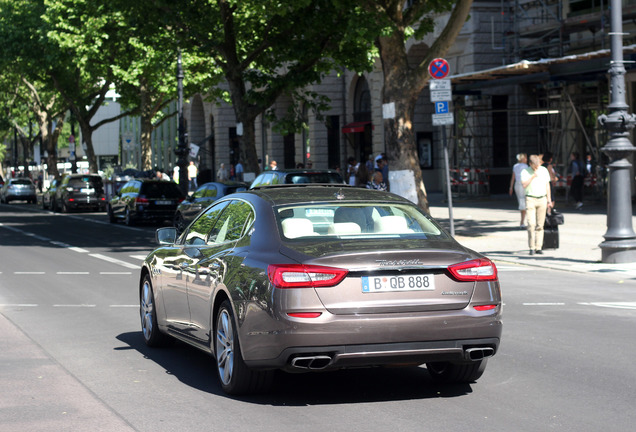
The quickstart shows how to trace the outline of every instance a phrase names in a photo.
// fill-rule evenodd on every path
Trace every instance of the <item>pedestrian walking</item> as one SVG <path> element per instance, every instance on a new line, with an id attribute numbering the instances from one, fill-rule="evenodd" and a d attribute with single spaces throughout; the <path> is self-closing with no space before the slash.
<path id="1" fill-rule="evenodd" d="M 217 172 L 217 181 L 223 181 L 228 180 L 229 175 L 224 163 L 221 163 L 219 168 Z"/>
<path id="2" fill-rule="evenodd" d="M 197 178 L 198 170 L 195 164 L 194 165 L 194 161 L 190 161 L 189 165 L 187 168 L 187 170 L 189 185 L 190 190 L 196 190 L 197 186 Z"/>
<path id="3" fill-rule="evenodd" d="M 521 180 L 522 184 L 525 189 L 527 218 L 528 242 L 530 251 L 530 255 L 539 254 L 543 254 L 544 225 L 547 210 L 552 208 L 552 200 L 550 188 L 550 176 L 548 170 L 541 165 L 541 158 L 537 155 L 531 155 L 529 158 L 529 166 L 521 172 Z"/>
<path id="4" fill-rule="evenodd" d="M 358 170 L 359 165 L 356 160 L 353 156 L 350 156 L 347 161 L 348 162 L 347 171 L 347 180 L 350 185 L 355 185 L 356 181 L 356 174 Z"/>
<path id="5" fill-rule="evenodd" d="M 518 209 L 520 212 L 520 228 L 525 229 L 526 227 L 525 223 L 526 215 L 526 202 L 525 189 L 522 184 L 521 179 L 521 173 L 528 167 L 527 162 L 527 155 L 524 153 L 520 153 L 516 155 L 517 162 L 513 167 L 509 191 L 511 197 L 514 191 L 518 202 Z"/>
<path id="6" fill-rule="evenodd" d="M 554 208 L 556 204 L 555 199 L 556 201 L 555 187 L 559 177 L 554 168 L 554 165 L 552 164 L 553 158 L 553 154 L 550 152 L 545 152 L 542 158 L 543 162 L 543 166 L 547 169 L 550 175 L 550 187 L 552 202 L 552 207 Z"/>
<path id="7" fill-rule="evenodd" d="M 570 166 L 569 168 L 572 178 L 570 190 L 570 193 L 576 202 L 576 209 L 578 210 L 582 208 L 584 178 L 585 176 L 583 165 L 579 159 L 579 154 L 576 152 L 572 152 L 570 156 Z"/>
<path id="8" fill-rule="evenodd" d="M 242 164 L 239 159 L 236 164 L 234 169 L 235 171 L 236 180 L 240 182 L 243 182 L 244 178 L 244 168 Z"/>

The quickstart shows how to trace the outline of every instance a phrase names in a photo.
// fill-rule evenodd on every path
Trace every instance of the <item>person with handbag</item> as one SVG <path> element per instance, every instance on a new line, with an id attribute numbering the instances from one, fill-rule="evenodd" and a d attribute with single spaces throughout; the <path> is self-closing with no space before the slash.
<path id="1" fill-rule="evenodd" d="M 541 165 L 541 158 L 537 155 L 531 155 L 529 158 L 529 167 L 523 170 L 521 174 L 521 180 L 522 184 L 525 189 L 528 238 L 528 242 L 530 251 L 530 255 L 539 254 L 543 254 L 544 226 L 547 210 L 552 208 L 552 200 L 550 186 L 550 175 L 547 169 Z"/>

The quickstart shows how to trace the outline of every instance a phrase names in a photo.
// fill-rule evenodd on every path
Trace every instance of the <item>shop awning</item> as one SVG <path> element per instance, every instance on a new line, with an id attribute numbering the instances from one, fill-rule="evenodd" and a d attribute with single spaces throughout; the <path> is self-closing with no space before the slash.
<path id="1" fill-rule="evenodd" d="M 349 133 L 357 133 L 364 132 L 365 127 L 369 125 L 370 125 L 373 130 L 374 128 L 371 121 L 364 121 L 362 122 L 353 122 L 346 125 L 342 128 L 342 132 L 346 134 Z"/>

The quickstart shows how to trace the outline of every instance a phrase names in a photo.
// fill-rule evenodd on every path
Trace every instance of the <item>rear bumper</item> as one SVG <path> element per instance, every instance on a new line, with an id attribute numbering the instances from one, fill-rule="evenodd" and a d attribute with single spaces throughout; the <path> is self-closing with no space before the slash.
<path id="1" fill-rule="evenodd" d="M 249 313 L 239 331 L 244 360 L 250 367 L 291 369 L 293 358 L 300 356 L 326 356 L 330 358 L 327 369 L 364 366 L 404 364 L 420 364 L 432 361 L 459 361 L 470 360 L 465 350 L 476 347 L 491 348 L 493 354 L 497 351 L 502 331 L 501 308 L 479 312 L 468 306 L 463 310 L 374 315 L 332 315 L 326 312 L 318 319 L 295 319 L 279 316 L 277 329 L 263 330 L 264 321 L 250 322 Z"/>
<path id="2" fill-rule="evenodd" d="M 273 368 L 299 372 L 317 370 L 326 370 L 357 367 L 366 367 L 388 365 L 418 365 L 430 362 L 450 361 L 455 362 L 468 362 L 481 359 L 473 354 L 477 348 L 488 350 L 488 357 L 495 354 L 498 350 L 500 339 L 496 338 L 458 340 L 377 344 L 304 347 L 294 347 L 285 349 L 276 359 L 265 361 L 245 361 L 249 367 L 262 369 Z"/>

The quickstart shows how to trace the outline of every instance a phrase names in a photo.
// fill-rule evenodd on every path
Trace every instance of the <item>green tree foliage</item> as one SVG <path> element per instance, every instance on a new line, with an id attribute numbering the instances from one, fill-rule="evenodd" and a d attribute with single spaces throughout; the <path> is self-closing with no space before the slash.
<path id="1" fill-rule="evenodd" d="M 373 60 L 369 53 L 372 48 L 370 35 L 378 28 L 357 7 L 336 7 L 337 3 L 331 0 L 298 0 L 290 3 L 271 0 L 187 0 L 176 3 L 168 0 L 151 1 L 156 7 L 156 14 L 149 18 L 168 29 L 174 29 L 185 51 L 193 51 L 209 58 L 210 67 L 221 69 L 227 85 L 227 96 L 233 107 L 237 123 L 243 124 L 243 134 L 240 138 L 240 157 L 248 171 L 259 172 L 255 141 L 255 119 L 266 112 L 283 95 L 291 100 L 294 106 L 304 105 L 315 108 L 325 108 L 325 100 L 314 93 L 306 90 L 307 86 L 317 83 L 328 73 L 343 66 L 356 70 L 369 70 Z M 299 122 L 292 118 L 285 123 L 287 129 L 298 127 Z M 293 109 L 288 112 L 293 114 L 301 111 Z"/>
<path id="2" fill-rule="evenodd" d="M 31 148 L 36 134 L 29 125 L 35 122 L 44 146 L 48 153 L 48 172 L 57 176 L 57 142 L 67 110 L 66 105 L 55 89 L 48 73 L 48 66 L 56 61 L 55 48 L 49 41 L 46 34 L 48 29 L 42 19 L 46 9 L 42 0 L 0 0 L 0 40 L 4 41 L 0 46 L 0 66 L 4 72 L 0 78 L 0 86 L 3 95 L 0 99 L 1 108 L 5 118 L 1 129 L 14 128 L 20 132 L 21 142 L 28 141 L 24 153 Z"/>

